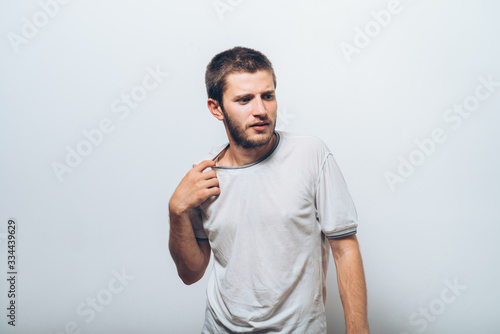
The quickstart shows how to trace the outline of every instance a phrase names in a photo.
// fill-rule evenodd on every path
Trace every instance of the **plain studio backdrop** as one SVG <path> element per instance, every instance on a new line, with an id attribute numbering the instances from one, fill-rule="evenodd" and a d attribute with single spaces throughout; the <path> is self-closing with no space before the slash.
<path id="1" fill-rule="evenodd" d="M 355 201 L 360 221 L 358 233 L 365 266 L 369 296 L 369 319 L 372 333 L 496 333 L 500 327 L 498 277 L 500 197 L 498 145 L 500 137 L 500 49 L 498 41 L 500 5 L 493 1 L 431 1 L 427 0 L 339 1 L 231 1 L 138 1 L 21 0 L 0 2 L 0 209 L 0 333 L 199 333 L 204 319 L 205 293 L 211 263 L 203 280 L 186 287 L 178 277 L 168 250 L 168 200 L 182 177 L 208 150 L 227 141 L 223 125 L 208 113 L 203 71 L 213 55 L 238 44 L 260 50 L 272 60 L 277 75 L 278 129 L 320 137 L 333 152 Z M 345 329 L 333 261 L 330 255 L 327 305 L 328 333 L 344 333 Z"/>

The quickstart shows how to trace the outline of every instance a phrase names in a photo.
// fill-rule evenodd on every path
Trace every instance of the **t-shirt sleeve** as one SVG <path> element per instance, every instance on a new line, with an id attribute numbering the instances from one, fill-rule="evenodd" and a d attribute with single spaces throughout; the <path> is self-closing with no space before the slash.
<path id="1" fill-rule="evenodd" d="M 190 210 L 189 216 L 193 229 L 196 238 L 199 239 L 208 239 L 208 237 L 205 232 L 203 227 L 203 223 L 201 214 L 201 210 L 199 206 Z"/>
<path id="2" fill-rule="evenodd" d="M 323 232 L 329 240 L 355 234 L 357 231 L 358 221 L 356 209 L 342 174 L 331 152 L 327 152 L 322 164 L 319 176 L 317 182 L 315 203 L 316 205 L 316 217 L 321 226 Z"/>

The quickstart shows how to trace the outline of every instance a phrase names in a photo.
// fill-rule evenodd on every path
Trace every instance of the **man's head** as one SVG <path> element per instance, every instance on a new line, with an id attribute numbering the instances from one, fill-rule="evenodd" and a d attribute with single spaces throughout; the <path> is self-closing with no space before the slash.
<path id="1" fill-rule="evenodd" d="M 276 123 L 277 105 L 275 94 L 276 78 L 272 65 L 265 55 L 255 50 L 241 47 L 234 48 L 217 54 L 208 65 L 205 76 L 208 98 L 208 106 L 213 115 L 218 119 L 224 121 L 229 138 L 237 145 L 247 148 L 253 148 L 265 145 L 271 140 Z"/>
<path id="2" fill-rule="evenodd" d="M 235 73 L 254 73 L 258 71 L 268 71 L 272 76 L 274 84 L 274 88 L 276 88 L 276 77 L 271 63 L 265 55 L 258 51 L 249 48 L 241 47 L 234 47 L 234 48 L 224 51 L 216 55 L 207 66 L 205 76 L 205 80 L 208 98 L 214 99 L 223 107 L 223 94 L 226 88 L 227 84 L 226 80 L 229 75 Z"/>

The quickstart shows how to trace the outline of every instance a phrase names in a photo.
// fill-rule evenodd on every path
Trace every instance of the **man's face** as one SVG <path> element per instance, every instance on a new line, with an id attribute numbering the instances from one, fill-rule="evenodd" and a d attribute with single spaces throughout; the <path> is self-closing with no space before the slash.
<path id="1" fill-rule="evenodd" d="M 238 73 L 230 74 L 226 79 L 226 89 L 223 94 L 223 106 L 221 106 L 228 133 L 232 138 L 236 144 L 244 148 L 256 148 L 266 145 L 272 138 L 276 124 L 277 110 L 277 104 L 272 74 L 267 71 L 260 71 L 253 73 Z"/>

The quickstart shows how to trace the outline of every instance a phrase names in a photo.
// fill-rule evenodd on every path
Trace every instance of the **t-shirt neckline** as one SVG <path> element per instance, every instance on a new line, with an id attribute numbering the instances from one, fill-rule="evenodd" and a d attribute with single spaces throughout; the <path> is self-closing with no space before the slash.
<path id="1" fill-rule="evenodd" d="M 242 169 L 247 168 L 258 164 L 267 159 L 276 149 L 277 148 L 280 141 L 280 136 L 279 131 L 275 130 L 274 135 L 275 133 L 277 138 L 275 143 L 271 150 L 264 156 L 258 160 L 252 163 L 246 165 L 238 166 L 214 166 L 210 168 L 214 169 L 226 169 L 224 170 Z M 215 157 L 211 160 L 215 161 L 220 154 L 227 148 L 230 147 L 228 143 L 220 152 L 215 155 Z"/>

